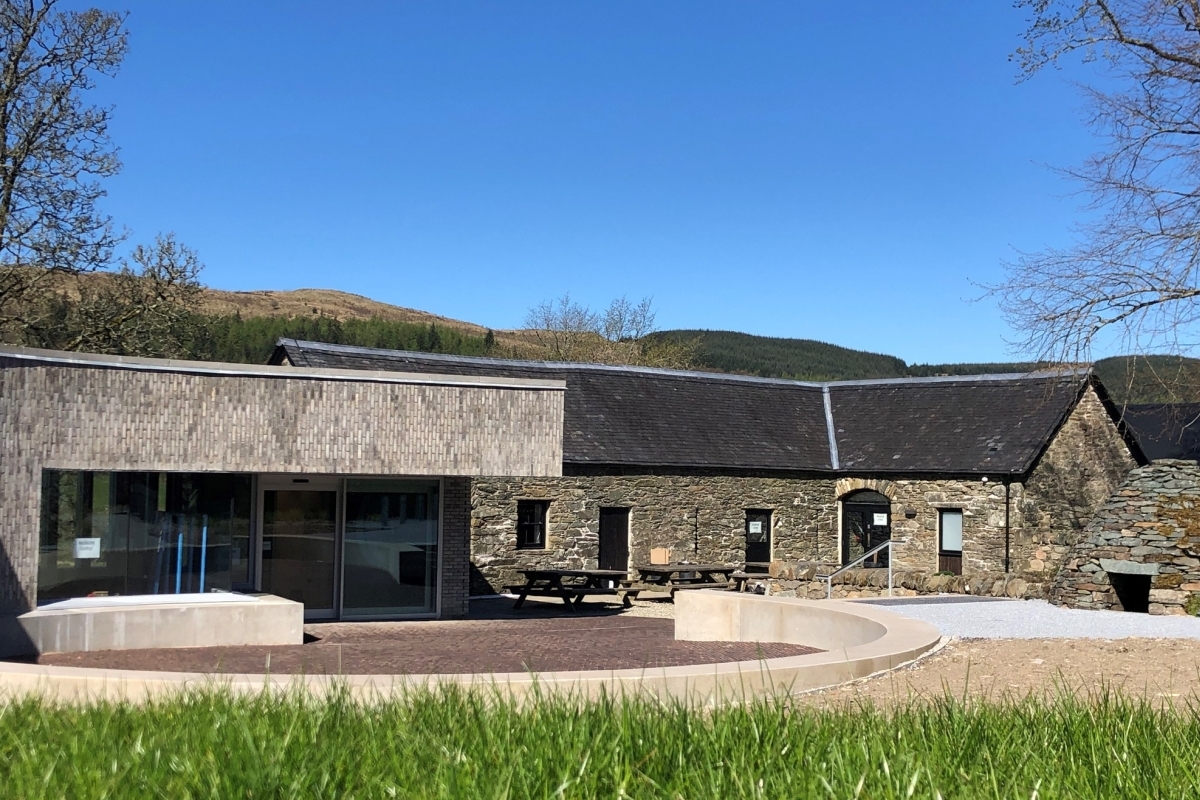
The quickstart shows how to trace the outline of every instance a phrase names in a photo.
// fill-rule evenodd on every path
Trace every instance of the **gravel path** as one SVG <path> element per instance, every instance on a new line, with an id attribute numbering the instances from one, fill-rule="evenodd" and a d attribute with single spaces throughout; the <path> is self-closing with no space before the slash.
<path id="1" fill-rule="evenodd" d="M 868 602 L 899 614 L 916 618 L 933 624 L 946 636 L 966 638 L 1007 639 L 1075 638 L 1102 639 L 1149 638 L 1200 639 L 1200 618 L 1139 614 L 1122 612 L 1068 609 L 1052 605 L 1043 600 L 1005 600 L 957 597 L 907 598 L 895 601 L 881 600 Z"/>

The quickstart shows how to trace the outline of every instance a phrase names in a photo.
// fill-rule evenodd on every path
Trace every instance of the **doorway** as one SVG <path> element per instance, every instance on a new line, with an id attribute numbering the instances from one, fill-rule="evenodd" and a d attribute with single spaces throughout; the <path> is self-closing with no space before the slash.
<path id="1" fill-rule="evenodd" d="M 1140 613 L 1149 613 L 1149 595 L 1153 578 L 1149 575 L 1108 572 L 1108 576 L 1114 592 L 1123 610 L 1127 612 Z"/>
<path id="2" fill-rule="evenodd" d="M 769 564 L 772 556 L 771 549 L 771 532 L 772 510 L 750 509 L 746 511 L 745 550 L 745 561 L 747 565 L 756 565 Z"/>
<path id="3" fill-rule="evenodd" d="M 270 480 L 263 478 L 261 494 L 262 524 L 261 533 L 261 590 L 304 604 L 305 619 L 331 619 L 336 613 L 336 596 L 338 523 L 340 518 L 338 481 L 302 478 Z"/>
<path id="4" fill-rule="evenodd" d="M 629 557 L 630 508 L 603 507 L 600 509 L 598 563 L 598 569 L 628 571 Z"/>
<path id="5" fill-rule="evenodd" d="M 842 501 L 841 552 L 843 565 L 850 564 L 867 552 L 890 539 L 890 499 L 885 495 L 869 490 L 862 490 L 846 496 Z M 888 567 L 890 551 L 883 550 L 862 563 L 862 567 Z"/>

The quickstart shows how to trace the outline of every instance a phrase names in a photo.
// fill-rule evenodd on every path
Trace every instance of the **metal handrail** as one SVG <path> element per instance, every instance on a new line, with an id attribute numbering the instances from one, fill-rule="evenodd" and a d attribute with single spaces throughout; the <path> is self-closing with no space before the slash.
<path id="1" fill-rule="evenodd" d="M 860 557 L 825 576 L 820 576 L 827 582 L 827 600 L 832 598 L 832 578 L 850 569 L 876 554 L 885 549 L 889 549 L 888 566 L 888 596 L 892 597 L 893 583 L 893 574 L 891 546 L 893 541 L 889 539 L 865 553 Z"/>

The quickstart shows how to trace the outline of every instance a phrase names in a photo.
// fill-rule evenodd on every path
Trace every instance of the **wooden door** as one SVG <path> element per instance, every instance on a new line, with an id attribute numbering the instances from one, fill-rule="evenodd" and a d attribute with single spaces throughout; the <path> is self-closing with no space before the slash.
<path id="1" fill-rule="evenodd" d="M 602 507 L 600 511 L 598 569 L 627 570 L 629 557 L 629 532 L 630 508 Z"/>

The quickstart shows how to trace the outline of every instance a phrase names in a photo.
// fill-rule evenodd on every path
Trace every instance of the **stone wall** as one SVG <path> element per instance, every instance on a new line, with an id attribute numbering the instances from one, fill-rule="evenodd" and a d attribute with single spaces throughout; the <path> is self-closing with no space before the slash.
<path id="1" fill-rule="evenodd" d="M 8 348 L 0 350 L 0 609 L 28 609 L 36 597 L 40 489 L 42 469 L 462 476 L 485 474 L 560 475 L 563 387 L 545 383 L 477 381 L 453 376 L 384 376 L 362 373 L 323 377 L 318 370 L 124 359 Z"/>
<path id="2" fill-rule="evenodd" d="M 1114 580 L 1125 580 L 1124 576 L 1140 576 L 1149 590 L 1148 609 L 1151 614 L 1194 614 L 1200 611 L 1200 465 L 1191 461 L 1163 460 L 1134 470 L 1086 528 L 1085 538 L 1071 548 L 1049 596 L 1053 603 L 1080 608 L 1121 610 L 1124 606 L 1114 587 Z"/>
<path id="3" fill-rule="evenodd" d="M 938 572 L 939 508 L 964 510 L 964 574 L 1004 572 L 1007 533 L 1010 571 L 1040 585 L 1052 577 L 1068 547 L 1080 539 L 1084 525 L 1134 465 L 1133 458 L 1095 391 L 1089 387 L 1029 475 L 1016 477 L 904 476 L 789 477 L 728 475 L 713 472 L 620 474 L 617 470 L 552 479 L 478 479 L 472 486 L 472 593 L 490 593 L 518 581 L 520 568 L 558 566 L 593 568 L 597 565 L 599 508 L 603 506 L 631 507 L 631 567 L 648 562 L 651 547 L 669 547 L 676 561 L 739 563 L 744 560 L 744 522 L 746 509 L 773 509 L 773 561 L 840 564 L 839 499 L 854 490 L 872 489 L 890 497 L 894 562 L 900 569 L 927 574 Z M 516 550 L 517 499 L 549 499 L 549 546 L 540 550 Z"/>
<path id="4" fill-rule="evenodd" d="M 1013 545 L 1013 570 L 1029 572 L 1035 580 L 1043 574 L 1048 581 L 1056 574 L 1071 547 L 1080 541 L 1088 524 L 1137 465 L 1114 423 L 1094 390 L 1089 388 L 1067 421 L 1054 438 L 1024 485 L 1020 498 L 1014 497 L 1013 508 L 1022 521 Z"/>
<path id="5" fill-rule="evenodd" d="M 917 571 L 893 570 L 891 596 L 899 597 L 932 594 L 958 594 L 1022 599 L 1041 598 L 1045 593 L 1045 584 L 1026 580 L 1013 574 L 981 572 L 962 576 L 955 576 Z M 826 599 L 828 589 L 825 581 L 818 577 L 819 569 L 814 565 L 799 569 L 791 566 L 782 569 L 773 564 L 771 574 L 754 583 L 766 584 L 766 593 L 775 596 Z M 850 569 L 834 577 L 832 587 L 832 598 L 839 599 L 888 596 L 888 571 L 884 569 Z"/>
<path id="6" fill-rule="evenodd" d="M 836 559 L 836 500 L 831 479 L 796 479 L 695 474 L 565 476 L 558 479 L 476 479 L 472 485 L 472 560 L 475 570 L 471 591 L 476 594 L 492 593 L 519 581 L 518 569 L 530 567 L 596 568 L 598 555 L 600 507 L 630 507 L 630 565 L 646 564 L 652 547 L 669 547 L 674 560 L 727 563 L 744 561 L 746 509 L 773 509 L 773 557 L 789 560 Z M 534 550 L 516 548 L 516 508 L 518 499 L 549 499 L 547 547 Z"/>

